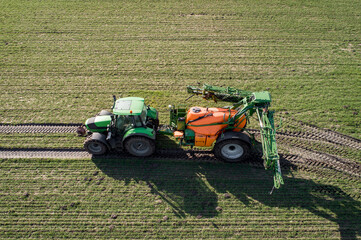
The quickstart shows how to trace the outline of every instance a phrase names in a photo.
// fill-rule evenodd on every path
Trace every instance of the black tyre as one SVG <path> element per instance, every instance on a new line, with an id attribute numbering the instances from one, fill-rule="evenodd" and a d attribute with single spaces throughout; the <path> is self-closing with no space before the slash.
<path id="1" fill-rule="evenodd" d="M 139 136 L 135 136 L 128 139 L 127 139 L 124 145 L 125 148 L 127 152 L 134 156 L 141 157 L 146 157 L 152 155 L 155 151 L 155 142 L 152 140 L 148 138 Z"/>
<path id="2" fill-rule="evenodd" d="M 108 150 L 107 146 L 103 143 L 99 141 L 88 138 L 84 143 L 84 147 L 87 152 L 94 155 L 101 155 L 105 154 Z"/>
<path id="3" fill-rule="evenodd" d="M 235 163 L 240 162 L 246 159 L 248 156 L 250 152 L 250 148 L 249 148 L 248 144 L 240 140 L 234 139 L 228 139 L 230 140 L 225 140 L 220 142 L 216 144 L 213 150 L 216 157 L 226 162 Z"/>

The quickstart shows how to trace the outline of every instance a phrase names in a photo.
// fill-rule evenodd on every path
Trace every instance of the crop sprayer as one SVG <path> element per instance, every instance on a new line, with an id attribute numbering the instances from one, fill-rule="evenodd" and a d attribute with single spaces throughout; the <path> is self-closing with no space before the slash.
<path id="1" fill-rule="evenodd" d="M 182 146 L 201 147 L 212 147 L 215 157 L 224 161 L 233 163 L 245 160 L 251 153 L 251 149 L 255 142 L 254 135 L 248 133 L 246 126 L 252 116 L 256 114 L 259 122 L 264 164 L 265 169 L 273 170 L 274 188 L 279 188 L 283 181 L 275 137 L 276 131 L 273 118 L 274 112 L 269 110 L 271 99 L 270 93 L 266 91 L 258 92 L 252 92 L 230 87 L 219 87 L 204 84 L 203 87 L 188 86 L 187 91 L 192 96 L 201 94 L 204 99 L 217 101 L 219 100 L 232 103 L 234 105 L 221 108 L 211 107 L 192 107 L 188 109 L 181 106 L 170 105 L 170 124 L 163 130 L 158 130 L 159 124 L 158 113 L 156 109 L 145 104 L 143 98 L 131 97 L 117 99 L 113 95 L 114 101 L 112 113 L 104 110 L 95 116 L 85 121 L 85 128 L 78 129 L 78 133 L 88 136 L 84 143 L 84 148 L 93 155 L 102 155 L 111 150 L 126 151 L 132 155 L 139 157 L 146 157 L 152 155 L 155 151 L 157 133 L 173 135 Z"/>

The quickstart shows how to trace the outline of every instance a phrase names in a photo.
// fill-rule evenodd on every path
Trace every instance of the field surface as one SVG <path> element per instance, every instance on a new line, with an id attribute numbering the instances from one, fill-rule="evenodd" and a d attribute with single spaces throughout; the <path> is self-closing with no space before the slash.
<path id="1" fill-rule="evenodd" d="M 358 0 L 283 1 L 51 1 L 0 0 L 0 153 L 0 239 L 96 238 L 111 239 L 137 238 L 216 239 L 361 239 L 361 13 L 361 5 Z M 160 150 L 150 159 L 138 159 L 125 155 L 110 154 L 104 158 L 93 158 L 82 150 L 83 139 L 75 136 L 73 127 L 104 109 L 111 109 L 112 95 L 144 97 L 149 104 L 159 110 L 161 123 L 166 125 L 168 118 L 167 105 L 184 103 L 188 106 L 223 106 L 228 104 L 210 102 L 194 97 L 186 101 L 185 86 L 199 83 L 228 86 L 254 91 L 267 90 L 271 92 L 277 122 L 283 117 L 283 126 L 277 137 L 285 186 L 269 195 L 272 188 L 272 175 L 263 169 L 258 156 L 242 164 L 226 164 L 215 160 L 212 152 L 200 150 L 193 151 L 177 149 L 171 139 L 160 138 L 157 146 Z"/>

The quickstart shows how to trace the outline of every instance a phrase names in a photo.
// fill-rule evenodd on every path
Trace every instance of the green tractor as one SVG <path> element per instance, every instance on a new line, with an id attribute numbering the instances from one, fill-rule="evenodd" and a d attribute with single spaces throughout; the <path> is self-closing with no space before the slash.
<path id="1" fill-rule="evenodd" d="M 142 157 L 146 157 L 152 155 L 155 150 L 155 146 L 156 132 L 159 124 L 158 113 L 155 108 L 145 105 L 143 98 L 133 97 L 121 98 L 117 100 L 113 95 L 114 100 L 113 109 L 113 113 L 103 110 L 97 115 L 86 120 L 85 126 L 88 131 L 88 136 L 84 143 L 85 150 L 91 154 L 96 155 L 102 155 L 111 150 L 116 150 L 120 151 L 125 150 L 133 156 Z M 84 129 L 79 132 L 85 134 L 86 130 Z"/>

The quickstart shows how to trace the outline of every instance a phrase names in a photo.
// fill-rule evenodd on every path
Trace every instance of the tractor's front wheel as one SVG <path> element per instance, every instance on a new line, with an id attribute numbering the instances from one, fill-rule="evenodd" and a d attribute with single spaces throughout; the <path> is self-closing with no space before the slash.
<path id="1" fill-rule="evenodd" d="M 230 140 L 225 140 L 220 142 L 216 144 L 213 150 L 216 157 L 226 162 L 234 163 L 243 161 L 244 160 L 248 157 L 250 150 L 249 145 L 244 142 L 240 140 L 234 139 L 228 139 Z"/>
<path id="2" fill-rule="evenodd" d="M 105 154 L 108 150 L 107 146 L 103 143 L 99 141 L 89 138 L 87 138 L 84 143 L 84 147 L 87 152 L 94 155 L 101 155 Z"/>
<path id="3" fill-rule="evenodd" d="M 124 145 L 125 148 L 127 152 L 134 156 L 139 157 L 146 157 L 152 155 L 155 151 L 155 145 L 154 141 L 148 138 L 139 136 L 135 136 L 128 139 L 127 139 Z"/>

